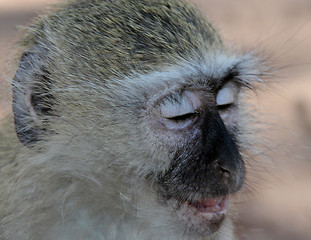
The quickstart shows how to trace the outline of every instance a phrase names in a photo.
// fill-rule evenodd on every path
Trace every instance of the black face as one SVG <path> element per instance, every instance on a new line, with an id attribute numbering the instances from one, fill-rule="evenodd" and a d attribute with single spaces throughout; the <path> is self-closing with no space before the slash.
<path id="1" fill-rule="evenodd" d="M 157 181 L 157 189 L 161 204 L 172 208 L 174 219 L 181 223 L 183 230 L 192 234 L 209 235 L 214 234 L 221 226 L 229 208 L 229 195 L 237 191 L 242 187 L 245 171 L 244 164 L 240 154 L 235 136 L 238 132 L 236 128 L 237 106 L 237 98 L 239 90 L 239 85 L 229 81 L 216 92 L 210 92 L 203 89 L 193 89 L 182 90 L 161 100 L 155 108 L 155 125 L 158 133 L 167 143 L 173 156 L 168 166 L 165 170 L 155 173 Z"/>
<path id="2" fill-rule="evenodd" d="M 218 112 L 217 107 L 207 112 L 202 112 L 198 120 L 195 124 L 198 129 L 194 138 L 189 141 L 186 146 L 179 147 L 172 161 L 168 170 L 159 174 L 158 178 L 159 190 L 162 195 L 167 199 L 175 198 L 179 201 L 191 201 L 197 198 L 213 198 L 223 196 L 238 191 L 242 185 L 244 177 L 244 165 L 236 143 L 235 142 L 234 133 L 229 133 L 224 124 Z"/>

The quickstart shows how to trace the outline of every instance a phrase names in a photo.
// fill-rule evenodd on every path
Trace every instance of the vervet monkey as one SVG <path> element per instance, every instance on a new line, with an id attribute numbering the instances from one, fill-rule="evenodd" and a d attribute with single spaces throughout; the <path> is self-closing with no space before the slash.
<path id="1" fill-rule="evenodd" d="M 0 240 L 170 240 L 185 239 L 234 240 L 233 222 L 235 213 L 230 198 L 243 187 L 245 172 L 243 151 L 248 145 L 245 128 L 249 117 L 240 96 L 248 89 L 261 81 L 260 61 L 250 53 L 237 53 L 225 47 L 219 35 L 210 22 L 206 20 L 198 10 L 182 0 L 77 0 L 61 6 L 48 16 L 43 17 L 30 27 L 20 45 L 24 48 L 13 82 L 13 116 L 15 127 L 7 119 L 2 127 L 0 141 Z"/>

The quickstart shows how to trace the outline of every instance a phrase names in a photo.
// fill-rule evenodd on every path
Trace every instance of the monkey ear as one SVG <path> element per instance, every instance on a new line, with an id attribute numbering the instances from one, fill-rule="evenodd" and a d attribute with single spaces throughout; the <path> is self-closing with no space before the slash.
<path id="1" fill-rule="evenodd" d="M 35 46 L 22 55 L 18 68 L 13 80 L 13 108 L 15 127 L 17 135 L 21 143 L 22 143 L 26 146 L 30 146 L 40 140 L 42 140 L 46 131 L 46 117 L 50 115 L 51 107 L 51 95 L 49 92 L 51 83 L 49 77 L 49 73 L 44 65 L 47 63 L 47 51 L 44 47 Z"/>

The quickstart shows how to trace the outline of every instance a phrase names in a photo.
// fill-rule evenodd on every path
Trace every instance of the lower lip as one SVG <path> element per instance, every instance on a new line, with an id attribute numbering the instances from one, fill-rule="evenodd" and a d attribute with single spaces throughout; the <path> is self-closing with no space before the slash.
<path id="1" fill-rule="evenodd" d="M 223 196 L 223 197 L 212 199 L 202 199 L 198 201 L 186 202 L 180 205 L 176 212 L 177 218 L 181 221 L 185 223 L 187 228 L 200 232 L 204 234 L 214 232 L 218 230 L 227 213 L 229 205 L 229 196 Z"/>
<path id="2" fill-rule="evenodd" d="M 225 214 L 229 203 L 229 199 L 227 196 L 211 199 L 204 199 L 197 201 L 191 202 L 187 202 L 188 207 L 192 209 L 194 211 L 198 213 L 207 214 Z"/>

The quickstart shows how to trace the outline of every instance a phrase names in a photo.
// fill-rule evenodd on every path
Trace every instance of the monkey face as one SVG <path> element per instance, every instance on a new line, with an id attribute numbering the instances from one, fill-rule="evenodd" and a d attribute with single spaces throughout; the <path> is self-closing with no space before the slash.
<path id="1" fill-rule="evenodd" d="M 70 168 L 86 176 L 92 175 L 96 182 L 105 187 L 105 192 L 101 189 L 95 192 L 101 196 L 93 199 L 105 199 L 100 204 L 106 208 L 99 215 L 105 215 L 106 209 L 113 208 L 122 209 L 123 205 L 119 195 L 100 195 L 108 191 L 120 193 L 130 197 L 126 198 L 130 206 L 124 210 L 131 212 L 131 207 L 142 220 L 147 214 L 143 211 L 153 209 L 161 209 L 166 213 L 164 222 L 178 228 L 178 232 L 209 236 L 217 233 L 224 223 L 230 209 L 229 202 L 230 195 L 242 187 L 245 169 L 239 150 L 240 120 L 239 115 L 240 105 L 239 101 L 240 89 L 248 86 L 251 80 L 256 81 L 258 74 L 252 67 L 257 63 L 252 56 L 229 56 L 217 51 L 191 64 L 182 62 L 161 71 L 155 71 L 126 78 L 107 84 L 97 83 L 95 92 L 91 84 L 85 88 L 76 88 L 77 94 L 72 95 L 72 86 L 62 83 L 62 92 L 58 95 L 54 92 L 53 98 L 45 98 L 46 102 L 54 98 L 53 112 L 42 116 L 45 112 L 36 107 L 36 98 L 28 104 L 30 112 L 25 118 L 33 121 L 42 119 L 52 131 L 48 132 L 43 127 L 32 124 L 33 128 L 26 129 L 16 121 L 16 129 L 28 138 L 20 138 L 26 145 L 31 142 L 42 143 L 35 136 L 46 137 L 45 146 L 48 150 L 51 140 L 58 148 L 58 152 L 53 154 L 48 164 L 63 166 L 70 163 Z M 150 223 L 158 222 L 161 217 L 157 212 L 152 212 L 152 216 L 147 219 Z M 15 91 L 15 102 L 26 99 Z M 76 97 L 83 98 L 83 105 L 76 107 Z M 19 119 L 22 114 L 15 107 L 15 118 Z M 81 118 L 84 120 L 78 124 L 71 119 Z M 136 188 L 145 183 L 152 188 Z M 80 148 L 77 153 L 70 150 Z M 34 120 L 28 116 L 38 116 Z M 137 200 L 138 204 L 131 204 Z M 33 141 L 24 141 L 29 138 Z M 55 81 L 54 85 L 61 83 Z"/>
<path id="2" fill-rule="evenodd" d="M 229 209 L 229 195 L 236 192 L 242 187 L 245 172 L 244 163 L 240 154 L 237 140 L 238 128 L 236 123 L 238 116 L 238 97 L 241 84 L 228 75 L 216 84 L 211 79 L 204 84 L 184 86 L 180 89 L 169 92 L 157 100 L 151 113 L 152 117 L 151 126 L 160 141 L 164 141 L 170 157 L 169 162 L 164 168 L 154 173 L 157 191 L 161 204 L 172 208 L 174 216 L 179 223 L 186 226 L 186 232 L 205 234 L 212 234 L 219 230 Z"/>

